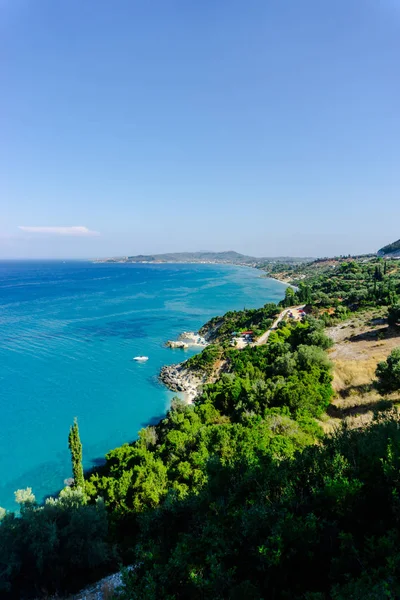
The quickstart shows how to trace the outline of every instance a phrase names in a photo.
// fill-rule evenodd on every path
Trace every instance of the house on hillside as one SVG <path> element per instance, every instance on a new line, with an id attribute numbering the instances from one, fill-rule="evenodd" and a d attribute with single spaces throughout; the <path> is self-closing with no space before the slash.
<path id="1" fill-rule="evenodd" d="M 241 332 L 241 335 L 243 339 L 249 342 L 252 341 L 253 333 L 252 329 L 247 331 Z"/>

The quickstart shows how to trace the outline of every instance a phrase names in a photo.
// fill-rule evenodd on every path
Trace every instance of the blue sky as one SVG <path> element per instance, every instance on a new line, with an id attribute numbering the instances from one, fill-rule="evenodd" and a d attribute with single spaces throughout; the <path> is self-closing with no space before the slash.
<path id="1" fill-rule="evenodd" d="M 98 0 L 58 2 L 51 0 L 0 0 L 1 69 L 0 122 L 0 257 L 88 257 L 190 250 L 234 250 L 260 256 L 288 255 L 315 256 L 372 251 L 400 236 L 400 0 L 250 0 L 208 0 L 192 2 L 185 0 Z"/>

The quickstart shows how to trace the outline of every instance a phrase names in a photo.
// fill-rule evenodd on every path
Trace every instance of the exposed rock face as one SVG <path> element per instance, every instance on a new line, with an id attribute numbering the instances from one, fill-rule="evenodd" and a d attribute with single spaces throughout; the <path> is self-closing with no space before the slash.
<path id="1" fill-rule="evenodd" d="M 193 374 L 189 369 L 186 368 L 181 364 L 170 365 L 162 367 L 160 374 L 160 380 L 172 391 L 185 393 L 189 402 L 191 402 L 197 395 L 202 384 L 205 383 L 205 379 Z"/>
<path id="2" fill-rule="evenodd" d="M 168 341 L 166 342 L 166 346 L 172 348 L 176 348 L 187 349 L 189 346 L 189 344 L 181 340 L 177 340 L 179 341 Z"/>
<path id="3" fill-rule="evenodd" d="M 187 332 L 185 331 L 180 334 L 178 338 L 180 340 L 194 343 L 195 344 L 200 343 L 199 340 L 202 341 L 202 339 L 199 333 L 193 332 Z"/>
<path id="4" fill-rule="evenodd" d="M 170 390 L 178 392 L 184 392 L 185 390 L 182 384 L 180 373 L 179 365 L 171 365 L 162 367 L 160 374 L 160 379 Z"/>
<path id="5" fill-rule="evenodd" d="M 191 346 L 200 347 L 206 347 L 207 343 L 206 339 L 198 333 L 194 332 L 182 332 L 179 336 L 177 341 L 167 341 L 165 346 L 172 348 L 178 348 L 185 349 Z"/>
<path id="6" fill-rule="evenodd" d="M 203 346 L 207 345 L 207 340 L 197 332 L 183 332 L 183 333 L 179 335 L 178 340 L 184 341 L 190 345 Z"/>
<path id="7" fill-rule="evenodd" d="M 120 572 L 110 575 L 95 583 L 73 596 L 74 600 L 107 600 L 114 596 L 116 590 L 122 583 L 122 577 Z M 127 567 L 128 571 L 132 571 L 134 567 L 131 566 Z M 57 600 L 58 596 L 51 598 L 51 600 Z"/>
<path id="8" fill-rule="evenodd" d="M 218 333 L 219 329 L 223 322 L 223 318 L 217 318 L 216 320 L 212 320 L 206 323 L 200 328 L 199 333 L 205 339 L 206 343 L 212 343 L 218 339 Z"/>

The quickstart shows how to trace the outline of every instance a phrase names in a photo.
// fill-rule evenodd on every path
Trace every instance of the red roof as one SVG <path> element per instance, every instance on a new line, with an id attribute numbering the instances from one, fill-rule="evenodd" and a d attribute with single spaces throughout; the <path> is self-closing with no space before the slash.
<path id="1" fill-rule="evenodd" d="M 249 331 L 245 331 L 240 334 L 242 335 L 246 335 L 251 334 L 254 332 L 250 330 Z"/>

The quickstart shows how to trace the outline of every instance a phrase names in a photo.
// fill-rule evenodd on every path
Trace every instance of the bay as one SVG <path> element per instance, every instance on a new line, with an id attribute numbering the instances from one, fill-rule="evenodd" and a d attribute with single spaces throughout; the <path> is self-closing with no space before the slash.
<path id="1" fill-rule="evenodd" d="M 15 510 L 13 493 L 16 489 L 31 486 L 38 500 L 58 491 L 71 472 L 67 440 L 69 428 L 74 417 L 78 417 L 83 447 L 85 469 L 100 464 L 106 452 L 119 444 L 135 439 L 139 429 L 163 418 L 173 395 L 157 380 L 162 365 L 181 361 L 193 354 L 193 350 L 173 350 L 163 347 L 166 339 L 174 339 L 184 330 L 196 330 L 211 317 L 231 310 L 256 307 L 283 299 L 285 288 L 280 282 L 260 276 L 260 272 L 254 269 L 224 265 L 192 264 L 95 264 L 87 262 L 28 262 L 0 262 L 0 506 Z M 131 360 L 136 355 L 149 355 L 148 363 L 138 364 Z"/>

